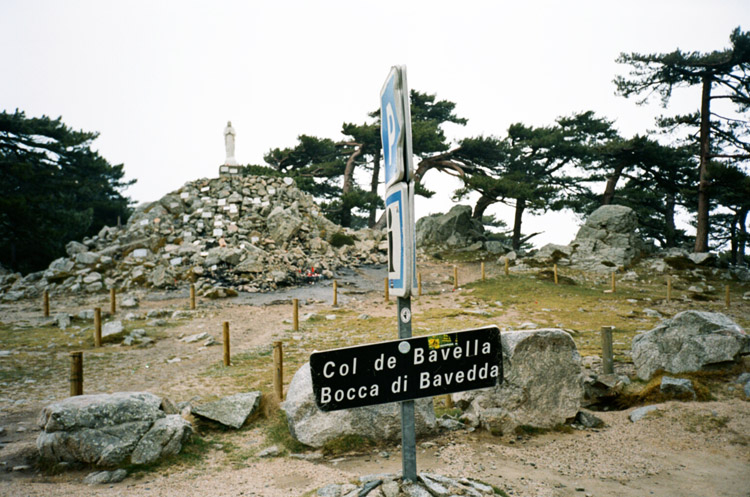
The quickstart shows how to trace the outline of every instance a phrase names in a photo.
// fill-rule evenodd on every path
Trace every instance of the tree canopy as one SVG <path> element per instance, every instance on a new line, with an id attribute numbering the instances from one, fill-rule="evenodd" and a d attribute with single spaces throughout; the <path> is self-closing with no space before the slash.
<path id="1" fill-rule="evenodd" d="M 16 110 L 13 114 L 3 111 L 0 115 L 0 263 L 26 273 L 44 268 L 55 258 L 63 255 L 66 242 L 95 234 L 105 225 L 116 225 L 118 217 L 124 222 L 130 213 L 129 200 L 119 192 L 135 181 L 123 182 L 123 165 L 112 165 L 91 148 L 92 142 L 98 137 L 98 133 L 72 130 L 58 118 L 27 118 L 24 112 Z"/>
<path id="2" fill-rule="evenodd" d="M 660 95 L 663 107 L 667 105 L 675 88 L 701 85 L 700 111 L 692 116 L 683 116 L 673 119 L 675 124 L 697 124 L 699 131 L 697 138 L 699 146 L 699 174 L 695 252 L 708 252 L 709 224 L 709 195 L 710 183 L 708 171 L 710 161 L 718 159 L 741 160 L 750 159 L 750 146 L 747 120 L 721 115 L 712 110 L 712 101 L 725 101 L 733 104 L 736 112 L 743 113 L 750 109 L 750 32 L 744 32 L 738 27 L 730 34 L 730 48 L 707 53 L 675 51 L 664 54 L 621 54 L 616 62 L 630 65 L 632 69 L 628 77 L 619 76 L 614 79 L 618 93 L 626 97 L 646 94 L 638 103 L 644 103 L 653 94 Z M 719 140 L 711 139 L 718 135 Z"/>

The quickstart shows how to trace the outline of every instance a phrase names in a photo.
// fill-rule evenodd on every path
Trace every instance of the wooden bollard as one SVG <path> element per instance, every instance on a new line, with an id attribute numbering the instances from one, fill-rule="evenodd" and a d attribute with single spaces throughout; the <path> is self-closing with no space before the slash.
<path id="1" fill-rule="evenodd" d="M 458 272 L 457 265 L 454 265 L 453 268 L 453 289 L 456 290 L 458 289 Z"/>
<path id="2" fill-rule="evenodd" d="M 43 311 L 44 317 L 49 317 L 50 315 L 50 306 L 49 293 L 46 289 L 43 294 Z"/>
<path id="3" fill-rule="evenodd" d="M 418 284 L 418 296 L 421 296 L 422 294 L 422 276 L 420 271 L 417 276 Z"/>
<path id="4" fill-rule="evenodd" d="M 79 351 L 70 353 L 71 360 L 70 383 L 70 396 L 77 396 L 83 394 L 83 353 Z"/>
<path id="5" fill-rule="evenodd" d="M 389 281 L 387 277 L 384 280 L 384 293 L 385 301 L 388 301 L 389 299 Z"/>
<path id="6" fill-rule="evenodd" d="M 604 326 L 601 328 L 602 350 L 602 360 L 603 374 L 610 374 L 614 373 L 613 362 L 612 332 L 614 327 L 610 326 Z"/>
<path id="7" fill-rule="evenodd" d="M 190 310 L 195 310 L 196 308 L 196 298 L 195 285 L 191 283 L 190 288 Z"/>
<path id="8" fill-rule="evenodd" d="M 337 307 L 338 305 L 337 297 L 338 289 L 338 285 L 336 280 L 334 280 L 333 283 L 333 307 Z"/>
<path id="9" fill-rule="evenodd" d="M 116 292 L 115 288 L 110 288 L 110 312 L 113 316 L 116 312 Z"/>
<path id="10" fill-rule="evenodd" d="M 731 301 L 730 290 L 730 286 L 728 285 L 726 285 L 725 290 L 725 304 L 727 309 L 730 308 Z"/>
<path id="11" fill-rule="evenodd" d="M 506 256 L 504 262 L 504 273 L 506 276 L 509 275 L 509 260 Z"/>
<path id="12" fill-rule="evenodd" d="M 481 263 L 481 277 L 482 281 L 484 281 L 486 280 L 485 263 L 483 260 Z"/>
<path id="13" fill-rule="evenodd" d="M 274 384 L 274 390 L 276 397 L 279 402 L 283 401 L 283 350 L 281 341 L 277 341 L 273 343 L 274 378 L 273 382 Z"/>
<path id="14" fill-rule="evenodd" d="M 229 322 L 225 321 L 223 324 L 223 361 L 225 366 L 230 366 L 230 343 L 229 326 Z"/>
<path id="15" fill-rule="evenodd" d="M 611 292 L 614 293 L 616 292 L 616 284 L 615 273 L 614 270 L 611 274 Z"/>
<path id="16" fill-rule="evenodd" d="M 558 273 L 557 264 L 554 264 L 553 268 L 554 282 L 557 285 L 559 283 L 558 278 Z"/>
<path id="17" fill-rule="evenodd" d="M 671 275 L 668 275 L 667 280 L 667 294 L 666 299 L 668 304 L 671 300 L 672 288 L 672 279 Z"/>
<path id="18" fill-rule="evenodd" d="M 454 403 L 452 399 L 451 394 L 447 394 L 445 397 L 445 405 L 447 409 L 453 409 L 454 407 Z"/>
<path id="19" fill-rule="evenodd" d="M 294 300 L 293 298 L 293 331 L 299 331 L 299 301 L 296 297 Z"/>
<path id="20" fill-rule="evenodd" d="M 101 312 L 101 308 L 94 308 L 94 343 L 95 347 L 102 347 L 102 331 Z"/>

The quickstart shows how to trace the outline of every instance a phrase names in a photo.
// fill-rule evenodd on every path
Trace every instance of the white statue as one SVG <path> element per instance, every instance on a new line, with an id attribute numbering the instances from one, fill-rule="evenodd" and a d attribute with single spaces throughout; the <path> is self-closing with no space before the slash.
<path id="1" fill-rule="evenodd" d="M 231 121 L 228 121 L 226 127 L 224 131 L 226 154 L 226 158 L 224 164 L 230 166 L 237 166 L 238 164 L 234 156 L 235 154 L 235 131 L 232 126 Z"/>

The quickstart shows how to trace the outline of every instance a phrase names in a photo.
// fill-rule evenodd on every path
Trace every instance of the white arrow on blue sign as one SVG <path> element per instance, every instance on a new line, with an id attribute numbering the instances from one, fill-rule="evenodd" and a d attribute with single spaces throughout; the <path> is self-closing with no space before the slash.
<path id="1" fill-rule="evenodd" d="M 409 181 L 411 176 L 411 122 L 409 96 L 406 80 L 406 66 L 393 66 L 381 91 L 381 137 L 384 153 L 386 188 L 401 181 Z"/>
<path id="2" fill-rule="evenodd" d="M 388 274 L 390 293 L 398 297 L 408 297 L 416 286 L 416 261 L 414 223 L 414 192 L 408 183 L 400 182 L 387 189 L 385 199 L 388 248 Z"/>

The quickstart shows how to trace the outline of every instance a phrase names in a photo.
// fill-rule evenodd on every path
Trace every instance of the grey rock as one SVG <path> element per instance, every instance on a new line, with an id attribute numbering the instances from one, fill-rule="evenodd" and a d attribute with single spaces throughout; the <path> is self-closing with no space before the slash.
<path id="1" fill-rule="evenodd" d="M 638 377 L 645 380 L 650 379 L 655 372 L 660 369 L 670 373 L 694 372 L 712 366 L 738 362 L 741 355 L 750 353 L 750 337 L 732 320 L 724 314 L 700 311 L 685 311 L 678 314 L 674 318 L 662 321 L 656 328 L 636 336 L 632 342 L 631 353 Z"/>
<path id="2" fill-rule="evenodd" d="M 127 475 L 127 471 L 124 469 L 118 469 L 113 471 L 100 471 L 91 473 L 84 478 L 83 483 L 90 485 L 118 483 L 124 480 Z"/>
<path id="3" fill-rule="evenodd" d="M 560 329 L 542 329 L 538 330 L 505 332 L 501 334 L 503 353 L 503 382 L 495 387 L 452 394 L 457 406 L 476 416 L 482 426 L 494 433 L 512 433 L 517 426 L 526 425 L 542 428 L 551 428 L 575 416 L 579 410 L 583 391 L 580 357 L 573 340 L 569 334 Z"/>
<path id="4" fill-rule="evenodd" d="M 291 208 L 285 209 L 279 206 L 272 210 L 268 217 L 268 223 L 270 230 L 270 236 L 276 243 L 280 244 L 296 236 L 304 223 L 300 217 Z"/>
<path id="5" fill-rule="evenodd" d="M 746 397 L 750 397 L 750 382 L 748 382 L 744 384 L 743 390 Z"/>
<path id="6" fill-rule="evenodd" d="M 137 298 L 134 296 L 126 296 L 121 299 L 120 304 L 122 308 L 130 309 L 138 307 L 139 303 Z"/>
<path id="7" fill-rule="evenodd" d="M 66 313 L 59 313 L 55 315 L 55 322 L 58 328 L 65 330 L 71 323 L 71 315 Z"/>
<path id="8" fill-rule="evenodd" d="M 122 321 L 118 320 L 115 320 L 104 323 L 102 327 L 102 338 L 113 337 L 120 334 L 124 332 L 124 327 Z"/>
<path id="9" fill-rule="evenodd" d="M 462 423 L 456 420 L 449 418 L 438 418 L 437 421 L 437 425 L 441 428 L 445 430 L 454 431 L 464 429 L 465 427 Z"/>
<path id="10" fill-rule="evenodd" d="M 634 211 L 628 207 L 619 205 L 605 205 L 600 207 L 591 214 L 576 235 L 575 239 L 570 244 L 573 249 L 570 257 L 571 265 L 586 270 L 600 272 L 610 272 L 617 267 L 627 267 L 634 263 L 640 255 L 644 244 L 636 232 L 638 226 L 637 217 Z"/>
<path id="11" fill-rule="evenodd" d="M 134 450 L 140 445 L 139 454 L 154 454 L 157 440 L 162 440 L 166 445 L 159 449 L 159 453 L 173 453 L 178 449 L 176 439 L 182 440 L 183 434 L 167 437 L 159 436 L 172 431 L 167 427 L 174 427 L 175 420 L 171 418 L 167 421 L 165 413 L 159 409 L 161 398 L 146 392 L 120 392 L 112 394 L 86 395 L 71 397 L 44 407 L 37 422 L 43 430 L 37 439 L 37 448 L 43 459 L 55 461 L 81 462 L 103 466 L 114 466 L 128 462 Z M 186 431 L 190 425 L 180 422 Z"/>
<path id="12" fill-rule="evenodd" d="M 261 391 L 253 391 L 255 392 L 242 393 L 223 398 L 216 401 L 194 406 L 191 412 L 195 415 L 218 422 L 227 426 L 237 429 L 241 428 L 249 416 L 255 412 L 260 404 Z"/>
<path id="13" fill-rule="evenodd" d="M 80 253 L 85 252 L 89 250 L 87 246 L 83 244 L 76 241 L 72 241 L 67 243 L 65 249 L 68 256 L 72 257 Z"/>
<path id="14" fill-rule="evenodd" d="M 484 227 L 480 221 L 472 218 L 472 207 L 465 205 L 455 205 L 447 214 L 433 214 L 419 219 L 416 224 L 416 242 L 419 247 L 438 246 L 445 246 L 450 248 L 465 247 L 477 242 L 484 242 L 486 238 L 484 234 Z"/>
<path id="15" fill-rule="evenodd" d="M 749 382 L 750 382 L 750 372 L 745 372 L 741 374 L 740 374 L 736 380 L 735 383 L 741 384 L 745 384 Z"/>
<path id="16" fill-rule="evenodd" d="M 185 443 L 192 433 L 192 427 L 190 423 L 177 414 L 172 414 L 156 420 L 151 427 L 138 442 L 131 455 L 131 462 L 134 464 L 146 464 L 154 462 L 164 457 L 178 454 Z"/>
<path id="17" fill-rule="evenodd" d="M 207 338 L 209 336 L 207 332 L 203 332 L 195 334 L 183 338 L 179 340 L 186 343 L 194 343 Z"/>
<path id="18" fill-rule="evenodd" d="M 93 265 L 99 262 L 101 256 L 97 253 L 93 252 L 81 252 L 75 255 L 74 259 L 76 263 L 84 266 L 88 266 Z"/>
<path id="19" fill-rule="evenodd" d="M 398 403 L 383 404 L 330 412 L 324 412 L 318 409 L 315 403 L 309 363 L 305 363 L 295 374 L 290 384 L 286 399 L 281 405 L 286 414 L 290 431 L 295 439 L 306 445 L 317 448 L 322 447 L 326 442 L 348 435 L 357 435 L 378 441 L 385 440 L 399 440 L 401 435 L 400 416 L 400 407 Z M 417 435 L 428 434 L 434 430 L 436 422 L 431 398 L 415 400 L 415 415 Z"/>
<path id="20" fill-rule="evenodd" d="M 659 406 L 655 405 L 651 405 L 649 406 L 645 406 L 634 410 L 630 413 L 629 418 L 631 422 L 637 422 L 644 418 L 648 413 L 659 410 Z"/>
<path id="21" fill-rule="evenodd" d="M 604 421 L 599 418 L 595 415 L 588 411 L 582 410 L 577 413 L 575 420 L 575 422 L 587 428 L 599 428 L 604 426 Z"/>
<path id="22" fill-rule="evenodd" d="M 329 484 L 317 490 L 316 495 L 319 497 L 341 497 L 341 485 L 335 484 Z"/>
<path id="23" fill-rule="evenodd" d="M 79 312 L 76 316 L 78 319 L 85 320 L 93 320 L 95 316 L 95 312 L 92 308 L 88 310 L 83 310 Z"/>
<path id="24" fill-rule="evenodd" d="M 701 265 L 703 266 L 712 264 L 716 259 L 716 255 L 712 253 L 689 253 L 688 258 L 696 265 Z"/>
<path id="25" fill-rule="evenodd" d="M 696 397 L 696 393 L 694 389 L 692 381 L 688 379 L 675 378 L 663 375 L 660 386 L 660 391 L 665 394 L 677 397 L 684 397 L 688 396 L 694 400 Z"/>
<path id="26" fill-rule="evenodd" d="M 261 458 L 272 457 L 276 457 L 280 455 L 281 451 L 277 445 L 273 445 L 264 449 L 257 454 L 257 456 Z"/>
<path id="27" fill-rule="evenodd" d="M 101 282 L 103 276 L 99 273 L 94 271 L 87 274 L 83 279 L 83 283 L 86 285 L 92 285 L 90 284 Z"/>

